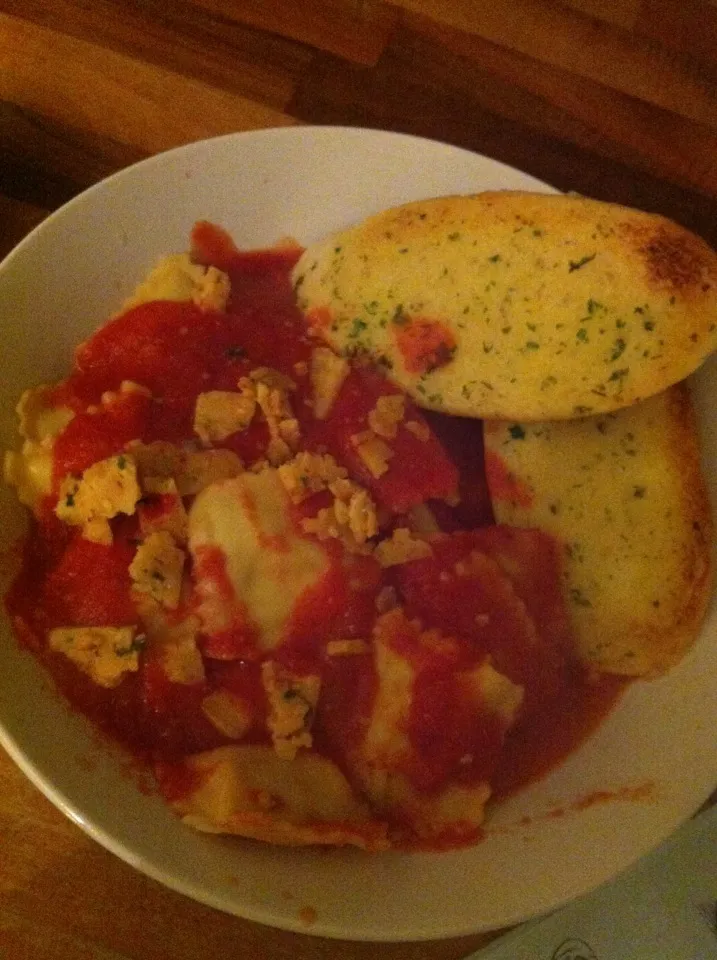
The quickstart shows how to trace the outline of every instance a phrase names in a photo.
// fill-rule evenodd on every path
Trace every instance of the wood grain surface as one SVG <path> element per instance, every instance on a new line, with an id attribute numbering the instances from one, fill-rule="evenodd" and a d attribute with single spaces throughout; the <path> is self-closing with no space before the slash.
<path id="1" fill-rule="evenodd" d="M 97 180 L 137 160 L 176 145 L 228 132 L 301 123 L 354 125 L 410 132 L 450 142 L 514 165 L 557 186 L 667 214 L 717 246 L 717 3 L 713 0 L 351 0 L 0 0 L 0 257 L 49 213 Z M 0 960 L 191 960 L 218 958 L 445 960 L 462 957 L 486 941 L 484 936 L 425 944 L 372 945 L 331 941 L 273 930 L 218 913 L 162 888 L 96 845 L 46 800 L 0 751 Z"/>

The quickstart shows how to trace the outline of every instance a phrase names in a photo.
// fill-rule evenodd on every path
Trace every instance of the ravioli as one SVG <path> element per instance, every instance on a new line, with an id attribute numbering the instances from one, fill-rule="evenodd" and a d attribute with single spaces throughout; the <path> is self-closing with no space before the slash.
<path id="1" fill-rule="evenodd" d="M 189 546 L 195 562 L 196 589 L 201 598 L 199 613 L 204 631 L 211 637 L 236 631 L 246 636 L 249 644 L 264 652 L 272 651 L 284 638 L 294 607 L 308 588 L 316 584 L 329 568 L 326 554 L 316 542 L 297 533 L 289 513 L 290 502 L 276 470 L 267 468 L 256 474 L 245 473 L 235 479 L 212 484 L 198 495 L 189 512 Z"/>

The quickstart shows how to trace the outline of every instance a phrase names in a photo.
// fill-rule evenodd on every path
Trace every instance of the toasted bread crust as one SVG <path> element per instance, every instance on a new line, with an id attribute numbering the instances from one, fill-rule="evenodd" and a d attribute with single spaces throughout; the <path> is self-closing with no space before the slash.
<path id="1" fill-rule="evenodd" d="M 628 675 L 660 674 L 676 663 L 690 647 L 699 630 L 711 592 L 710 548 L 713 522 L 701 467 L 696 420 L 688 387 L 682 383 L 642 403 L 608 415 L 576 421 L 524 425 L 502 422 L 486 422 L 484 430 L 491 497 L 497 520 L 511 525 L 539 527 L 560 539 L 564 549 L 564 583 L 580 659 L 599 670 Z"/>
<path id="2" fill-rule="evenodd" d="M 516 192 L 495 192 L 418 201 L 384 212 L 307 249 L 293 272 L 298 302 L 319 333 L 343 355 L 364 351 L 387 368 L 387 374 L 422 406 L 458 415 L 531 421 L 571 418 L 619 409 L 658 392 L 686 377 L 717 347 L 717 255 L 701 239 L 663 217 L 580 197 Z"/>

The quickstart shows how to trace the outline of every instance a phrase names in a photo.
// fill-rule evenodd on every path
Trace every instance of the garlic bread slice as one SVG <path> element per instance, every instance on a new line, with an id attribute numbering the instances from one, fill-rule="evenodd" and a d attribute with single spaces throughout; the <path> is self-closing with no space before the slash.
<path id="1" fill-rule="evenodd" d="M 387 210 L 307 248 L 292 273 L 298 303 L 314 330 L 342 355 L 366 354 L 387 369 L 387 375 L 426 408 L 462 416 L 533 421 L 571 418 L 612 411 L 659 392 L 692 372 L 717 346 L 717 255 L 700 238 L 663 217 L 582 197 L 508 191 L 429 199 Z"/>
<path id="2" fill-rule="evenodd" d="M 710 593 L 711 582 L 710 559 L 711 523 L 710 510 L 701 470 L 696 423 L 688 388 L 682 383 L 646 401 L 610 414 L 573 421 L 528 423 L 490 421 L 484 425 L 487 476 L 496 522 L 522 527 L 533 526 L 553 535 L 564 545 L 564 587 L 581 660 L 601 671 L 630 675 L 661 673 L 677 662 L 696 638 Z"/>

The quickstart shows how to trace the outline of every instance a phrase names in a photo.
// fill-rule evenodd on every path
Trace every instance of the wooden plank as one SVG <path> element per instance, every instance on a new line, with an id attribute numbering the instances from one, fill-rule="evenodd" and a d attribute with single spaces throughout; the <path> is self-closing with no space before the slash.
<path id="1" fill-rule="evenodd" d="M 127 954 L 105 949 L 71 934 L 43 923 L 38 923 L 36 918 L 27 918 L 16 914 L 5 907 L 0 914 L 0 956 L 9 960 L 66 960 L 71 957 L 75 960 L 129 960 Z"/>
<path id="2" fill-rule="evenodd" d="M 603 85 L 546 65 L 538 65 L 532 58 L 501 47 L 475 35 L 445 27 L 426 18 L 408 14 L 402 34 L 408 70 L 411 58 L 422 63 L 422 70 L 434 77 L 436 84 L 464 90 L 490 109 L 607 157 L 630 164 L 676 183 L 717 194 L 717 132 L 677 114 L 651 106 Z M 450 53 L 461 58 L 459 63 L 449 60 Z"/>
<path id="3" fill-rule="evenodd" d="M 45 218 L 50 211 L 40 206 L 10 198 L 0 193 L 0 261 L 4 258 L 27 234 Z"/>
<path id="4" fill-rule="evenodd" d="M 69 128 L 7 102 L 0 102 L 0 146 L 6 158 L 5 169 L 0 169 L 0 178 L 4 183 L 5 192 L 20 199 L 37 197 L 39 203 L 54 207 L 64 202 L 76 193 L 118 170 L 145 157 L 145 152 L 97 135 L 80 128 Z M 30 168 L 35 171 L 31 179 L 36 184 L 31 193 L 27 192 L 26 174 L 15 177 L 15 186 L 11 187 L 9 180 L 10 170 Z M 62 189 L 40 187 L 38 179 L 62 183 Z"/>
<path id="5" fill-rule="evenodd" d="M 357 64 L 374 65 L 383 51 L 395 20 L 395 12 L 379 0 L 304 0 L 261 0 L 194 0 L 197 4 L 227 18 L 285 37 L 289 37 L 316 49 L 331 53 Z"/>
<path id="6" fill-rule="evenodd" d="M 140 62 L 88 42 L 60 35 L 50 30 L 5 14 L 0 14 L 0 98 L 68 127 L 89 132 L 149 153 L 154 153 L 198 139 L 235 131 L 292 124 L 293 120 L 277 110 L 161 68 Z"/>
<path id="7" fill-rule="evenodd" d="M 717 7 L 704 0 L 643 0 L 639 17 L 636 19 L 635 29 L 642 34 L 679 53 L 701 60 L 713 69 L 717 67 Z"/>
<path id="8" fill-rule="evenodd" d="M 310 123 L 344 124 L 397 130 L 456 144 L 509 164 L 545 180 L 564 190 L 575 190 L 597 198 L 663 213 L 698 233 L 717 247 L 717 202 L 706 195 L 639 172 L 623 162 L 597 157 L 594 153 L 487 109 L 464 91 L 447 90 L 433 84 L 425 71 L 408 71 L 400 54 L 390 46 L 377 68 L 369 73 L 328 58 L 318 58 L 302 81 L 289 108 L 297 118 Z"/>
<path id="9" fill-rule="evenodd" d="M 72 0 L 2 0 L 0 6 L 4 12 L 53 30 L 180 74 L 280 109 L 290 97 L 296 79 L 310 60 L 312 53 L 300 45 L 277 36 L 263 34 L 181 0 L 168 4 L 162 0 L 98 0 L 80 4 Z"/>
<path id="10" fill-rule="evenodd" d="M 640 10 L 642 0 L 562 0 L 564 5 L 594 18 L 620 27 L 627 30 L 633 29 Z"/>
<path id="11" fill-rule="evenodd" d="M 654 42 L 623 31 L 547 0 L 511 0 L 510 15 L 506 15 L 506 8 L 493 0 L 393 0 L 398 6 L 493 42 L 575 75 L 600 83 L 664 109 L 717 129 L 717 80 L 695 63 L 668 50 Z"/>
<path id="12" fill-rule="evenodd" d="M 78 186 L 65 177 L 53 175 L 4 149 L 0 149 L 0 193 L 11 199 L 38 207 L 53 210 L 74 197 L 78 191 Z"/>

